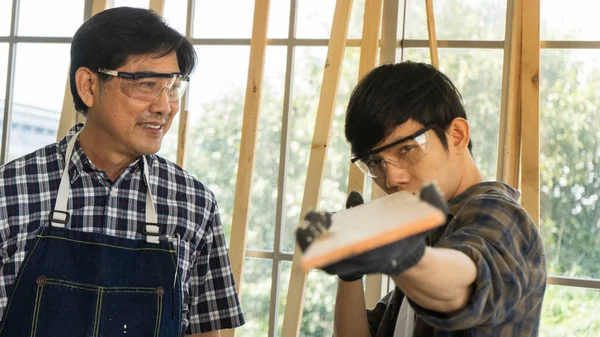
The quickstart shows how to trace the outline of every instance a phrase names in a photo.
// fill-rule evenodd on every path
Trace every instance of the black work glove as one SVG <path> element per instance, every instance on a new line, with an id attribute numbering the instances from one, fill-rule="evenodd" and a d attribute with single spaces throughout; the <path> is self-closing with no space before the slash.
<path id="1" fill-rule="evenodd" d="M 381 273 L 392 276 L 397 275 L 417 264 L 424 255 L 425 247 L 425 232 L 389 244 L 348 258 L 339 262 L 320 268 L 328 273 L 337 275 L 343 280 L 349 282 L 357 280 L 368 274 Z M 320 235 L 326 232 L 331 224 L 331 213 L 312 211 L 305 216 L 305 224 L 296 231 L 296 238 L 303 251 Z M 420 194 L 421 199 L 440 209 L 447 215 L 447 204 L 441 193 L 434 184 L 428 184 L 423 187 Z M 346 204 L 346 208 L 354 207 L 363 203 L 362 198 L 358 192 L 352 191 L 349 196 Z"/>

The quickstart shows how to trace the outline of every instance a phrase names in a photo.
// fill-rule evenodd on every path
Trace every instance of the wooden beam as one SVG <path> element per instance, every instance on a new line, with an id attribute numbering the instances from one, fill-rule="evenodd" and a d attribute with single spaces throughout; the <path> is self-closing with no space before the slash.
<path id="1" fill-rule="evenodd" d="M 266 47 L 266 39 L 268 28 L 268 20 L 270 0 L 256 0 L 254 11 L 253 28 L 250 49 L 250 55 L 247 84 L 245 99 L 241 138 L 232 221 L 229 255 L 238 293 L 241 293 L 243 263 L 246 249 L 246 237 L 250 204 L 250 191 L 255 159 L 256 145 L 264 69 L 264 62 Z"/>
<path id="2" fill-rule="evenodd" d="M 363 25 L 361 44 L 361 51 L 358 76 L 359 81 L 370 71 L 377 65 L 377 55 L 382 17 L 382 0 L 372 0 L 365 2 Z M 365 300 L 367 307 L 374 307 L 377 302 L 381 297 L 381 275 L 367 275 L 366 282 Z M 361 170 L 354 164 L 350 164 L 348 187 L 348 192 L 356 190 L 362 194 L 364 191 L 365 177 Z"/>
<path id="3" fill-rule="evenodd" d="M 381 26 L 381 39 L 379 64 L 392 64 L 396 63 L 397 38 L 399 6 L 399 0 L 383 0 L 383 12 Z"/>
<path id="4" fill-rule="evenodd" d="M 151 9 L 158 13 L 161 16 L 165 15 L 164 14 L 165 0 L 150 0 L 149 7 Z"/>
<path id="5" fill-rule="evenodd" d="M 326 159 L 327 148 L 341 73 L 341 68 L 346 44 L 352 0 L 337 0 L 333 20 L 326 61 L 324 67 L 324 72 L 311 149 L 309 158 L 307 174 L 299 222 L 305 214 L 318 206 Z M 301 252 L 296 245 L 293 259 L 289 286 L 282 330 L 282 336 L 290 337 L 299 335 L 300 326 L 303 308 L 304 293 L 307 276 L 300 264 L 300 258 Z"/>
<path id="6" fill-rule="evenodd" d="M 540 32 L 540 0 L 535 0 L 522 1 L 522 14 L 523 18 L 522 37 L 521 95 L 522 157 L 521 177 L 522 191 L 521 203 L 539 228 L 539 216 L 540 200 L 539 196 L 540 184 L 539 170 L 540 138 L 539 128 L 540 124 L 539 98 Z"/>
<path id="7" fill-rule="evenodd" d="M 189 114 L 188 109 L 181 108 L 178 132 L 178 138 L 176 158 L 176 164 L 181 167 L 184 167 L 185 163 L 185 153 L 187 141 L 187 129 L 189 118 Z"/>
<path id="8" fill-rule="evenodd" d="M 500 117 L 499 138 L 497 168 L 497 179 L 506 183 L 519 190 L 520 151 L 521 141 L 521 114 L 520 95 L 522 28 L 522 0 L 508 0 L 505 39 L 502 95 Z"/>
<path id="9" fill-rule="evenodd" d="M 188 108 L 189 104 L 189 87 L 181 100 L 182 104 L 180 107 L 180 113 L 178 131 L 177 143 L 176 164 L 183 168 L 185 164 L 185 158 L 187 139 L 187 134 L 189 118 L 189 112 Z M 192 23 L 194 20 L 194 10 L 195 0 L 188 0 L 187 5 L 186 37 L 190 38 L 192 34 Z"/>
<path id="10" fill-rule="evenodd" d="M 439 69 L 438 47 L 435 24 L 434 13 L 433 0 L 425 0 L 426 6 L 427 23 L 428 35 L 431 63 L 434 67 Z"/>
<path id="11" fill-rule="evenodd" d="M 68 73 L 65 91 L 65 93 L 63 97 L 63 101 L 61 113 L 57 134 L 57 141 L 63 138 L 72 126 L 79 121 L 78 113 L 75 109 L 73 101 L 73 97 L 70 88 L 70 81 Z M 92 0 L 92 16 L 100 12 L 113 5 L 113 0 Z"/>

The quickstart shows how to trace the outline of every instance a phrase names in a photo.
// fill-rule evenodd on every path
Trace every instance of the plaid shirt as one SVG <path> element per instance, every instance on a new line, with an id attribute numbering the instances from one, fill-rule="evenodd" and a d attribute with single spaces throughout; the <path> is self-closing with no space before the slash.
<path id="1" fill-rule="evenodd" d="M 449 201 L 449 219 L 447 224 L 430 233 L 429 240 L 432 246 L 456 249 L 468 255 L 477 266 L 477 274 L 471 298 L 465 307 L 450 315 L 428 310 L 409 300 L 417 316 L 413 337 L 457 337 L 461 336 L 478 337 L 526 337 L 537 336 L 546 281 L 546 262 L 541 238 L 532 220 L 517 200 L 519 193 L 509 186 L 499 182 L 485 182 L 473 186 L 458 196 Z M 397 287 L 379 302 L 373 310 L 368 310 L 367 315 L 372 336 L 380 337 L 393 336 L 397 318 L 404 295 Z"/>
<path id="2" fill-rule="evenodd" d="M 148 155 L 147 159 L 150 175 L 149 182 L 158 217 L 158 223 L 165 226 L 167 236 L 180 235 L 179 253 L 179 272 L 183 281 L 183 321 L 186 333 L 191 334 L 240 326 L 244 322 L 231 271 L 226 244 L 215 197 L 205 186 L 179 167 L 157 155 Z M 68 141 L 84 125 L 78 124 L 72 128 L 62 140 L 0 167 L 0 241 L 0 316 L 6 306 L 18 272 L 35 239 L 40 226 L 47 222 L 49 212 L 53 209 L 65 161 L 65 154 Z M 72 213 L 71 229 L 131 239 L 145 240 L 142 231 L 145 220 L 146 187 L 143 177 L 143 161 L 139 159 L 127 167 L 123 173 L 113 182 L 85 156 L 77 140 L 70 164 L 71 191 L 67 209 Z"/>

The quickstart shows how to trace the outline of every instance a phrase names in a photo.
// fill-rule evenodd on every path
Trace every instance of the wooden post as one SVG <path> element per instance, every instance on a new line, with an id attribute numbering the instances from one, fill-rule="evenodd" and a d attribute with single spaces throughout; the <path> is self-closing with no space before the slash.
<path id="1" fill-rule="evenodd" d="M 539 192 L 540 188 L 539 165 L 540 144 L 539 119 L 540 115 L 539 108 L 539 96 L 540 18 L 540 0 L 528 0 L 522 2 L 522 13 L 523 17 L 522 38 L 521 94 L 522 158 L 521 178 L 522 190 L 521 203 L 539 228 L 539 213 L 540 203 Z"/>
<path id="2" fill-rule="evenodd" d="M 308 211 L 317 208 L 324 172 L 324 165 L 326 161 L 326 155 L 335 104 L 341 73 L 341 69 L 346 43 L 352 0 L 337 0 L 333 20 L 332 26 L 319 101 L 312 144 L 309 158 L 307 174 L 299 222 Z M 300 264 L 300 258 L 301 252 L 296 245 L 294 253 L 289 286 L 282 330 L 282 336 L 289 337 L 298 336 L 301 324 L 305 286 L 307 276 Z"/>
<path id="3" fill-rule="evenodd" d="M 176 164 L 180 166 L 180 167 L 184 167 L 185 163 L 185 155 L 187 139 L 187 133 L 189 117 L 188 103 L 189 101 L 189 87 L 181 101 L 184 104 L 180 106 L 180 115 L 177 141 L 178 141 L 177 147 L 176 160 Z M 187 7 L 186 36 L 189 38 L 192 34 L 192 24 L 194 20 L 194 0 L 188 0 Z"/>
<path id="4" fill-rule="evenodd" d="M 164 14 L 165 0 L 150 0 L 149 7 L 151 9 L 158 13 L 161 16 L 165 15 Z"/>
<path id="5" fill-rule="evenodd" d="M 264 68 L 264 61 L 267 39 L 268 19 L 270 0 L 256 0 L 254 11 L 253 31 L 250 46 L 250 56 L 247 85 L 245 99 L 238 167 L 233 212 L 229 255 L 238 293 L 241 291 L 243 263 L 246 249 L 246 236 L 250 203 L 250 190 L 255 158 L 256 144 Z"/>
<path id="6" fill-rule="evenodd" d="M 504 54 L 503 83 L 501 105 L 499 135 L 498 150 L 497 173 L 497 179 L 506 183 L 516 189 L 519 189 L 520 152 L 521 140 L 521 107 L 519 101 L 520 97 L 521 61 L 522 29 L 522 0 L 509 0 L 507 4 L 507 13 Z"/>
<path id="7" fill-rule="evenodd" d="M 433 0 L 425 0 L 426 6 L 427 19 L 427 23 L 429 42 L 430 53 L 431 63 L 435 68 L 439 69 L 438 45 L 435 26 L 434 13 Z"/>
<path id="8" fill-rule="evenodd" d="M 376 66 L 380 32 L 382 7 L 382 0 L 372 0 L 365 2 L 361 48 L 358 77 L 359 81 L 371 70 Z M 368 275 L 366 279 L 365 296 L 365 302 L 368 308 L 374 307 L 377 302 L 381 297 L 381 275 Z M 348 192 L 356 190 L 362 194 L 364 191 L 365 177 L 361 170 L 354 164 L 350 164 L 348 187 Z"/>

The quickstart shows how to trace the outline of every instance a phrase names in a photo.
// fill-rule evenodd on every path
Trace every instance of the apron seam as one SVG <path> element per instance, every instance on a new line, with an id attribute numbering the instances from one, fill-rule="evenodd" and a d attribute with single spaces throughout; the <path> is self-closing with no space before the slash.
<path id="1" fill-rule="evenodd" d="M 160 329 L 161 320 L 162 312 L 162 295 L 158 295 L 157 300 L 157 315 L 156 319 L 155 332 L 154 337 L 158 337 L 158 336 Z"/>
<path id="2" fill-rule="evenodd" d="M 43 286 L 42 285 L 38 285 L 37 289 L 33 315 L 32 320 L 32 326 L 30 335 L 31 337 L 35 337 L 37 334 L 36 329 L 37 331 L 37 324 L 39 316 L 39 311 L 41 303 L 41 298 L 43 290 Z"/>
<path id="3" fill-rule="evenodd" d="M 172 253 L 175 251 L 173 250 L 166 249 L 160 248 L 132 248 L 119 246 L 115 245 L 100 243 L 90 242 L 81 240 L 77 240 L 68 238 L 64 238 L 56 236 L 50 236 L 38 235 L 38 238 L 43 238 L 52 239 L 63 240 L 80 243 L 85 244 L 104 246 L 113 248 L 136 251 L 141 250 L 160 251 L 165 252 Z"/>

